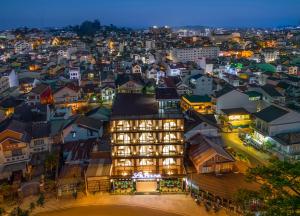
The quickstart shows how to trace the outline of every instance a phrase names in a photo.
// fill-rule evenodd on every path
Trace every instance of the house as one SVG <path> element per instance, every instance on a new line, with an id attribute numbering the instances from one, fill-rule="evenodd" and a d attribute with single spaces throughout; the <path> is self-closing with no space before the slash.
<path id="1" fill-rule="evenodd" d="M 28 93 L 27 99 L 27 103 L 31 105 L 42 104 L 52 104 L 53 102 L 53 97 L 51 89 L 51 87 L 45 84 L 39 84 Z"/>
<path id="2" fill-rule="evenodd" d="M 117 92 L 120 93 L 141 93 L 144 86 L 144 82 L 141 77 L 140 74 L 128 75 L 130 74 L 121 74 L 123 75 L 118 75 L 118 77 L 116 81 Z"/>
<path id="3" fill-rule="evenodd" d="M 223 127 L 228 129 L 231 131 L 237 130 L 238 129 L 242 129 L 249 128 L 251 122 L 250 113 L 246 110 L 243 108 L 233 108 L 229 109 L 221 109 L 221 115 L 219 118 L 221 119 L 221 123 L 223 126 Z"/>
<path id="4" fill-rule="evenodd" d="M 272 105 L 258 112 L 253 114 L 255 118 L 255 123 L 253 127 L 254 131 L 252 137 L 253 144 L 260 146 L 267 143 L 267 142 L 271 141 L 270 138 L 279 134 L 286 133 L 297 132 L 300 127 L 300 113 L 281 106 L 276 105 Z"/>
<path id="5" fill-rule="evenodd" d="M 75 117 L 74 121 L 70 122 L 69 124 L 64 127 L 62 134 L 64 143 L 68 142 L 81 140 L 98 139 L 102 136 L 103 132 L 103 127 L 102 122 L 92 118 L 83 116 L 77 116 L 79 117 Z"/>
<path id="6" fill-rule="evenodd" d="M 72 80 L 77 80 L 80 87 L 81 83 L 81 72 L 79 67 L 73 67 L 69 69 L 69 79 Z"/>
<path id="7" fill-rule="evenodd" d="M 216 114 L 220 115 L 222 109 L 243 108 L 249 112 L 252 113 L 257 111 L 257 108 L 260 102 L 252 100 L 251 99 L 247 94 L 240 91 L 230 86 L 226 86 L 221 89 L 222 90 L 215 91 L 213 95 L 212 94 L 213 103 L 215 104 L 215 108 Z"/>
<path id="8" fill-rule="evenodd" d="M 278 151 L 283 155 L 286 157 L 293 159 L 298 160 L 300 159 L 300 133 L 298 130 L 297 132 L 293 132 L 287 133 L 277 134 L 277 135 L 272 137 L 272 138 L 274 141 L 274 146 L 273 148 Z"/>
<path id="9" fill-rule="evenodd" d="M 140 65 L 138 64 L 133 64 L 132 67 L 132 73 L 135 74 L 141 74 L 142 73 L 142 69 Z"/>
<path id="10" fill-rule="evenodd" d="M 160 113 L 164 113 L 174 111 L 178 111 L 180 99 L 175 88 L 156 88 L 155 92 L 156 94 L 156 99 L 158 102 L 159 107 L 159 111 Z"/>
<path id="11" fill-rule="evenodd" d="M 23 177 L 27 171 L 26 167 L 30 159 L 30 145 L 29 147 L 30 139 L 29 128 L 27 124 L 15 120 L 7 119 L 6 121 L 1 123 L 0 128 L 1 126 L 0 139 L 0 179 L 10 178 L 13 174 L 20 173 Z"/>
<path id="12" fill-rule="evenodd" d="M 18 78 L 16 72 L 13 70 L 9 71 L 1 72 L 0 75 L 0 93 L 2 93 L 9 89 L 9 88 L 18 87 L 19 85 Z"/>
<path id="13" fill-rule="evenodd" d="M 220 145 L 215 144 L 204 136 L 200 134 L 196 134 L 187 140 L 189 147 L 189 157 L 197 171 L 197 173 L 225 173 L 233 171 L 235 159 Z"/>
<path id="14" fill-rule="evenodd" d="M 197 74 L 195 75 L 190 77 L 189 80 L 189 84 L 193 92 L 193 94 L 198 95 L 209 95 L 212 93 L 213 87 L 213 78 L 210 77 L 206 75 L 201 74 Z"/>
<path id="15" fill-rule="evenodd" d="M 184 112 L 185 111 L 192 109 L 196 111 L 197 112 L 204 114 L 210 114 L 214 112 L 213 107 L 212 99 L 207 95 L 185 95 L 181 97 L 181 100 L 180 105 Z"/>
<path id="16" fill-rule="evenodd" d="M 78 101 L 81 97 L 80 87 L 73 85 L 68 85 L 61 88 L 54 92 L 53 96 L 54 102 L 55 103 L 70 103 Z"/>
<path id="17" fill-rule="evenodd" d="M 116 93 L 115 88 L 116 87 L 112 84 L 104 84 L 101 88 L 101 98 L 104 103 L 112 103 Z"/>
<path id="18" fill-rule="evenodd" d="M 284 95 L 281 94 L 276 88 L 276 86 L 270 84 L 266 84 L 262 86 L 257 88 L 252 88 L 253 90 L 258 92 L 262 94 L 262 99 L 268 103 L 270 104 L 275 103 L 279 104 L 283 104 L 285 103 L 285 99 Z"/>
<path id="19" fill-rule="evenodd" d="M 52 147 L 52 140 L 50 136 L 51 129 L 50 127 L 50 123 L 32 123 L 31 130 L 30 150 L 31 153 L 34 154 L 32 153 L 50 152 Z"/>
<path id="20" fill-rule="evenodd" d="M 190 110 L 186 112 L 185 121 L 185 132 L 184 136 L 186 140 L 199 133 L 207 137 L 215 137 L 219 136 L 219 128 L 217 124 L 217 122 L 214 115 L 212 114 L 206 114 L 204 115 L 199 113 L 194 110 Z"/>

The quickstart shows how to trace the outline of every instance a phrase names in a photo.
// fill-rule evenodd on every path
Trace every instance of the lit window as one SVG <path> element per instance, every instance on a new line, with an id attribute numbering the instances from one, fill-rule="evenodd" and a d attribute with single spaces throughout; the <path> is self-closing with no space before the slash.
<path id="1" fill-rule="evenodd" d="M 163 165 L 166 166 L 171 165 L 175 165 L 176 163 L 174 159 L 172 158 L 167 158 L 163 161 Z"/>
<path id="2" fill-rule="evenodd" d="M 168 146 L 164 146 L 163 149 L 163 154 L 167 155 L 171 154 L 175 154 L 176 153 L 176 149 L 175 146 L 171 145 L 166 145 Z"/>

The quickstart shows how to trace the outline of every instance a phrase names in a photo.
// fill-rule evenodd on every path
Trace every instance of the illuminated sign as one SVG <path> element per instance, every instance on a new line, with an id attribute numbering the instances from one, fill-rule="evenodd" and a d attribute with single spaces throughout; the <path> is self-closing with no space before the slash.
<path id="1" fill-rule="evenodd" d="M 154 174 L 139 172 L 135 173 L 134 173 L 132 177 L 134 179 L 154 179 L 161 178 L 161 175 L 159 174 Z"/>

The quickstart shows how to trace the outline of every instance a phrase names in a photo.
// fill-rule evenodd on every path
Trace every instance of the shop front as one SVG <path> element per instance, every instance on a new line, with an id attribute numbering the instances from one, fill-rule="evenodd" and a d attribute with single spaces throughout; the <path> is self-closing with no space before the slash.
<path id="1" fill-rule="evenodd" d="M 125 179 L 111 179 L 112 185 L 112 192 L 119 194 L 140 193 L 180 193 L 184 191 L 185 187 L 183 178 L 176 178 L 164 177 L 160 174 L 145 173 L 141 172 L 137 172 L 132 175 L 131 178 Z"/>

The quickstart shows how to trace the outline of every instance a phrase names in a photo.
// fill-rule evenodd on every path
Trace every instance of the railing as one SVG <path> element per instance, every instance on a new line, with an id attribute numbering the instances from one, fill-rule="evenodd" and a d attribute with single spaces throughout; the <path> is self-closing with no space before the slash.
<path id="1" fill-rule="evenodd" d="M 113 116 L 112 115 L 111 120 L 139 120 L 156 119 L 183 119 L 184 117 L 182 113 L 160 113 L 156 114 L 150 115 L 145 115 L 137 116 L 139 115 L 131 116 Z"/>
<path id="2" fill-rule="evenodd" d="M 141 142 L 137 140 L 133 141 L 119 141 L 111 140 L 111 144 L 122 145 L 129 145 L 127 146 L 132 145 L 176 145 L 184 143 L 184 141 L 182 138 L 181 140 L 177 140 L 165 141 L 161 140 L 163 141 L 158 140 L 156 141 L 151 141 L 153 142 L 149 141 L 145 142 L 143 141 Z"/>
<path id="3" fill-rule="evenodd" d="M 111 128 L 111 132 L 142 132 L 159 131 L 182 131 L 184 130 L 184 126 L 174 127 L 161 127 L 155 126 L 157 127 L 149 127 L 145 128 L 137 127 L 122 127 L 124 128 L 113 127 Z"/>

